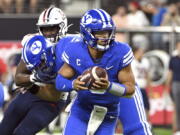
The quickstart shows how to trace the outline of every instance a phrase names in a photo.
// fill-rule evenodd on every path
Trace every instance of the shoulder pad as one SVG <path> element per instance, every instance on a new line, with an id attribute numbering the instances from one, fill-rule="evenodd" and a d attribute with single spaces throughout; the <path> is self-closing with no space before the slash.
<path id="1" fill-rule="evenodd" d="M 30 40 L 33 36 L 40 35 L 37 33 L 33 33 L 35 34 L 28 34 L 24 36 L 21 42 L 21 45 L 24 46 L 27 41 Z"/>

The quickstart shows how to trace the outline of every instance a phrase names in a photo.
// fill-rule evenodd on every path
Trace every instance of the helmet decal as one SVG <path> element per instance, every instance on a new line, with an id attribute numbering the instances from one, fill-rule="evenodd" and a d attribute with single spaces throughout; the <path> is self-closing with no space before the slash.
<path id="1" fill-rule="evenodd" d="M 103 14 L 102 15 L 100 14 L 103 19 L 104 16 L 104 21 L 106 22 L 106 26 L 104 26 L 104 27 L 108 26 L 106 27 L 113 27 L 111 21 L 108 20 L 111 20 L 111 16 L 105 12 L 101 9 L 98 9 L 101 11 L 99 12 Z"/>
<path id="2" fill-rule="evenodd" d="M 86 15 L 84 15 L 82 19 L 82 23 L 84 24 L 88 24 L 92 23 L 92 16 L 88 14 Z"/>
<path id="3" fill-rule="evenodd" d="M 52 7 L 48 9 L 47 14 L 47 19 L 46 19 L 48 23 L 50 21 L 49 17 L 51 12 L 53 8 L 54 7 Z"/>
<path id="4" fill-rule="evenodd" d="M 32 45 L 30 49 L 32 53 L 32 54 L 36 55 L 36 54 L 40 53 L 40 52 L 42 48 L 42 43 L 39 41 L 35 41 Z"/>
<path id="5" fill-rule="evenodd" d="M 43 22 L 45 22 L 45 17 L 47 10 L 47 8 L 44 12 L 43 17 Z"/>
<path id="6" fill-rule="evenodd" d="M 100 16 L 103 24 L 102 28 L 105 28 L 107 24 L 108 20 L 104 14 L 102 14 L 104 13 L 99 10 L 95 9 L 95 10 Z"/>

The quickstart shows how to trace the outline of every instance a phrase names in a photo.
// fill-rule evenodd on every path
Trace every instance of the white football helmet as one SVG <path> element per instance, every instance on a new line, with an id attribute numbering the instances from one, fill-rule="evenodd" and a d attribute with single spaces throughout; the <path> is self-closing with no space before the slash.
<path id="1" fill-rule="evenodd" d="M 67 18 L 63 11 L 60 9 L 53 6 L 52 6 L 47 9 L 46 9 L 40 14 L 37 25 L 38 27 L 39 33 L 44 36 L 42 32 L 42 28 L 47 27 L 45 28 L 49 27 L 58 26 L 59 28 L 59 30 L 57 34 L 53 35 L 50 37 L 46 37 L 48 40 L 54 43 L 58 42 L 60 38 L 64 36 L 66 33 L 68 29 L 67 24 Z"/>

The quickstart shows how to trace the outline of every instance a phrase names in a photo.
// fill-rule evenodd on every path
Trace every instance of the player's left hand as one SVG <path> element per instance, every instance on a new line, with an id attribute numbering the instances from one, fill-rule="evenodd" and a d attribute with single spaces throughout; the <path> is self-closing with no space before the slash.
<path id="1" fill-rule="evenodd" d="M 97 81 L 97 79 L 94 84 L 93 82 L 93 85 L 91 89 L 94 90 L 104 90 L 108 89 L 108 88 L 110 84 L 109 80 L 106 78 L 99 78 L 101 79 Z"/>
<path id="2" fill-rule="evenodd" d="M 78 76 L 73 82 L 73 88 L 78 91 L 81 90 L 86 90 L 89 89 L 85 86 L 85 82 L 80 81 L 80 80 L 82 76 Z"/>

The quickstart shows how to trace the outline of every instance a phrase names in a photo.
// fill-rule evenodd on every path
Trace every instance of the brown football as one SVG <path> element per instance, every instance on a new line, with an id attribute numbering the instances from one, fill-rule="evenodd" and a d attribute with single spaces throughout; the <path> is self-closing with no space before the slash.
<path id="1" fill-rule="evenodd" d="M 80 80 L 81 81 L 85 82 L 85 86 L 89 88 L 89 89 L 91 88 L 93 83 L 97 80 L 99 80 L 99 78 L 108 78 L 108 75 L 105 69 L 102 68 L 97 66 L 93 66 L 95 67 L 92 67 L 84 71 Z"/>

